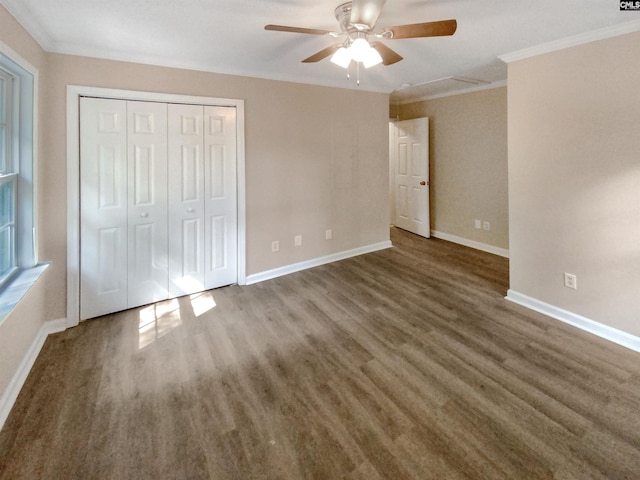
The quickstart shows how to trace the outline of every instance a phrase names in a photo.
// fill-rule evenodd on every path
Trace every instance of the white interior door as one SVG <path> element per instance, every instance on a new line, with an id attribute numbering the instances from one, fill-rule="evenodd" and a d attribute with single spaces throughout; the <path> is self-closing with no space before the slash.
<path id="1" fill-rule="evenodd" d="M 168 107 L 168 140 L 170 161 L 169 166 L 169 289 L 171 297 L 199 292 L 205 289 L 204 261 L 205 203 L 204 186 L 204 149 L 203 120 L 204 110 L 203 106 L 171 104 Z"/>
<path id="2" fill-rule="evenodd" d="M 127 102 L 128 122 L 128 240 L 128 308 L 151 303 L 168 298 L 168 233 L 167 210 L 167 104 L 148 102 Z"/>
<path id="3" fill-rule="evenodd" d="M 82 98 L 80 104 L 82 122 L 80 134 L 81 163 L 80 168 L 81 189 L 80 196 L 80 266 L 81 270 L 80 289 L 80 319 L 86 319 L 127 308 L 127 124 L 126 101 Z"/>
<path id="4" fill-rule="evenodd" d="M 205 288 L 209 289 L 231 284 L 237 283 L 237 196 L 236 107 L 204 106 L 205 204 Z"/>
<path id="5" fill-rule="evenodd" d="M 235 283 L 238 279 L 238 228 L 236 108 L 88 98 L 81 99 L 80 273 L 80 316 L 82 320 L 166 299 Z"/>
<path id="6" fill-rule="evenodd" d="M 395 122 L 395 199 L 395 226 L 404 229 L 425 237 L 430 237 L 429 198 L 429 155 L 428 118 L 420 118 L 411 120 Z"/>

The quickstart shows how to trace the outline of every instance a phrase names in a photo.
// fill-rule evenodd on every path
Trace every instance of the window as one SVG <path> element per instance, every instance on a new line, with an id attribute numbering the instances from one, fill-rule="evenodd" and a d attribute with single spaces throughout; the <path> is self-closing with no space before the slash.
<path id="1" fill-rule="evenodd" d="M 17 166 L 14 161 L 13 139 L 17 129 L 14 123 L 13 98 L 15 79 L 9 72 L 0 67 L 0 288 L 8 281 L 17 270 L 16 255 L 15 220 L 16 216 Z"/>
<path id="2" fill-rule="evenodd" d="M 35 189 L 34 161 L 35 157 L 35 136 L 34 121 L 35 93 L 37 71 L 4 44 L 0 43 L 0 322 L 33 282 L 34 275 L 33 268 L 36 264 L 34 193 Z"/>

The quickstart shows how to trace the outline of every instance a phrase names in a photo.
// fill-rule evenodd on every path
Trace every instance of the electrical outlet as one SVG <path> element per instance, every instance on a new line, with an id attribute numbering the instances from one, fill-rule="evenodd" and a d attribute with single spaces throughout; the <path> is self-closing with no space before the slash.
<path id="1" fill-rule="evenodd" d="M 327 240 L 331 240 L 332 238 L 332 231 L 331 229 L 327 229 L 325 232 L 325 239 Z"/>
<path id="2" fill-rule="evenodd" d="M 279 241 L 275 240 L 277 241 L 272 241 L 271 245 L 271 249 L 272 253 L 275 252 L 279 251 Z"/>
<path id="3" fill-rule="evenodd" d="M 577 289 L 577 279 L 576 275 L 564 272 L 564 286 L 568 288 L 575 289 Z"/>
<path id="4" fill-rule="evenodd" d="M 483 230 L 488 231 L 492 230 L 491 229 L 491 225 L 489 221 L 484 221 L 483 224 Z"/>
<path id="5" fill-rule="evenodd" d="M 474 228 L 477 229 L 481 229 L 482 227 L 482 223 L 480 219 L 476 219 L 474 223 Z"/>
<path id="6" fill-rule="evenodd" d="M 301 246 L 302 244 L 302 235 L 296 235 L 294 238 L 294 246 Z"/>

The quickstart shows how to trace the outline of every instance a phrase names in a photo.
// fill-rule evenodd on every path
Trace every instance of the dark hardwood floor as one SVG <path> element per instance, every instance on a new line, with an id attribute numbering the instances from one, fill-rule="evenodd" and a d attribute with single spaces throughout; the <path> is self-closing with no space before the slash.
<path id="1" fill-rule="evenodd" d="M 640 355 L 503 300 L 508 286 L 508 260 L 436 239 L 427 240 L 399 230 L 391 231 L 394 248 L 327 265 L 247 287 L 233 286 L 96 319 L 49 337 L 0 435 L 0 479 L 364 479 L 640 479 Z"/>

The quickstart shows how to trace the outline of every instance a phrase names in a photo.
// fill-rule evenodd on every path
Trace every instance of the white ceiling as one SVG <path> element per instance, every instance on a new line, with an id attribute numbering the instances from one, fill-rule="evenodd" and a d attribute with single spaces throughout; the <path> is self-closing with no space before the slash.
<path id="1" fill-rule="evenodd" d="M 264 24 L 276 24 L 339 31 L 333 10 L 343 1 L 335 0 L 0 0 L 1 4 L 14 15 L 47 51 L 306 83 L 392 93 L 392 102 L 468 89 L 474 85 L 450 77 L 472 78 L 492 83 L 506 81 L 506 66 L 497 56 L 595 30 L 640 19 L 640 12 L 621 12 L 616 0 L 388 0 L 377 23 L 378 27 L 456 18 L 458 31 L 450 37 L 391 40 L 383 41 L 403 56 L 405 60 L 390 66 L 377 66 L 360 72 L 360 87 L 356 86 L 354 70 L 350 81 L 346 79 L 345 70 L 330 63 L 328 58 L 318 63 L 302 64 L 301 60 L 336 42 L 335 38 L 302 34 L 264 31 Z"/>

